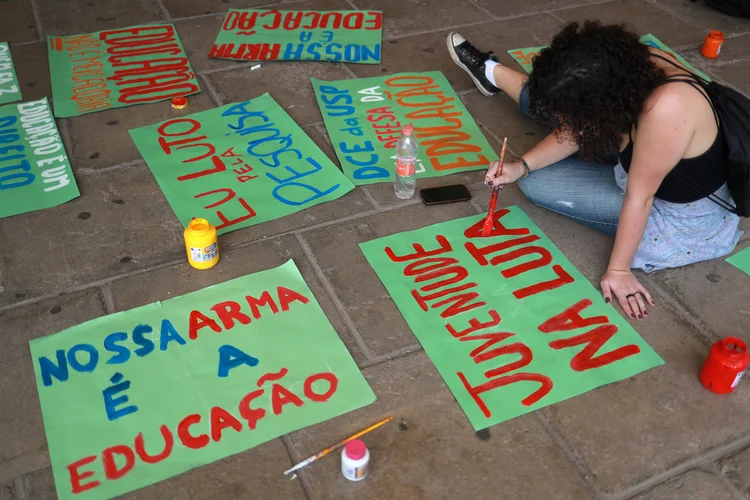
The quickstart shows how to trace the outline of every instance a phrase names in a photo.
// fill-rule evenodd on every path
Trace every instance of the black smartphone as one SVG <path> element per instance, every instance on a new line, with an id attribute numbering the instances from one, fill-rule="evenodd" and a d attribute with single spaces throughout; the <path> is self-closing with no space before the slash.
<path id="1" fill-rule="evenodd" d="M 420 190 L 420 194 L 424 203 L 427 205 L 433 205 L 458 202 L 471 200 L 471 195 L 465 185 L 452 185 L 441 187 L 431 188 Z"/>

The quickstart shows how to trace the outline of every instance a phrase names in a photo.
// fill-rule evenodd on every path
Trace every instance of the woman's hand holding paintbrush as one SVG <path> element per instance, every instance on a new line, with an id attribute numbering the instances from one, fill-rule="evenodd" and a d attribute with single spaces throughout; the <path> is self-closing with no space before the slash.
<path id="1" fill-rule="evenodd" d="M 481 231 L 481 235 L 486 237 L 490 235 L 492 230 L 494 220 L 493 215 L 495 211 L 497 199 L 499 191 L 502 187 L 502 185 L 493 185 L 493 190 L 490 201 L 488 212 Z M 507 137 L 505 137 L 503 143 L 499 161 L 492 163 L 497 163 L 497 166 L 494 170 L 501 176 L 503 172 L 503 163 L 507 145 Z"/>
<path id="2" fill-rule="evenodd" d="M 521 178 L 524 173 L 524 169 L 521 163 L 515 161 L 502 163 L 499 161 L 495 161 L 491 163 L 485 177 L 485 181 L 488 186 L 499 189 L 503 188 L 505 184 L 509 184 L 515 182 Z M 500 170 L 499 176 L 498 174 L 498 170 Z"/>

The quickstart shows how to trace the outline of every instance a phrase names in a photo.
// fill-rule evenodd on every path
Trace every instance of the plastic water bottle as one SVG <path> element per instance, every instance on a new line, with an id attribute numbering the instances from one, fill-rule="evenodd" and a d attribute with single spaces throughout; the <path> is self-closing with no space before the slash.
<path id="1" fill-rule="evenodd" d="M 415 194 L 416 178 L 415 169 L 418 150 L 418 144 L 414 134 L 414 130 L 413 125 L 409 124 L 403 127 L 397 146 L 396 173 L 394 183 L 394 187 L 396 196 L 401 199 L 409 199 Z"/>

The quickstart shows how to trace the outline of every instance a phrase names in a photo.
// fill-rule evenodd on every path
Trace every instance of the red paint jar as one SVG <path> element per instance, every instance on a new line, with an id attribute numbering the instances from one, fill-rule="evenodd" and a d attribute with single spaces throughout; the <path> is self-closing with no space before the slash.
<path id="1" fill-rule="evenodd" d="M 719 31 L 713 30 L 707 36 L 705 40 L 702 48 L 701 53 L 704 57 L 711 58 L 715 58 L 719 56 L 724 40 L 723 33 Z"/>
<path id="2" fill-rule="evenodd" d="M 713 345 L 706 361 L 700 373 L 700 380 L 707 389 L 719 394 L 726 394 L 734 391 L 750 362 L 750 356 L 747 351 L 747 345 L 739 339 L 732 337 L 727 337 Z"/>

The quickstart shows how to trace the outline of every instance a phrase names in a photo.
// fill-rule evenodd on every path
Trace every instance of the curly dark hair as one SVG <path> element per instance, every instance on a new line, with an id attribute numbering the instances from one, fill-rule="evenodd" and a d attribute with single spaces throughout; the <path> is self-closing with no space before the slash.
<path id="1" fill-rule="evenodd" d="M 648 47 L 640 43 L 637 35 L 626 30 L 623 25 L 602 25 L 598 22 L 587 22 L 582 27 L 577 23 L 568 24 L 553 40 L 550 46 L 542 50 L 533 62 L 533 70 L 528 81 L 531 114 L 542 121 L 557 125 L 560 134 L 578 144 L 583 158 L 603 158 L 619 150 L 622 135 L 630 131 L 648 97 L 666 78 L 666 74 L 651 61 Z"/>

